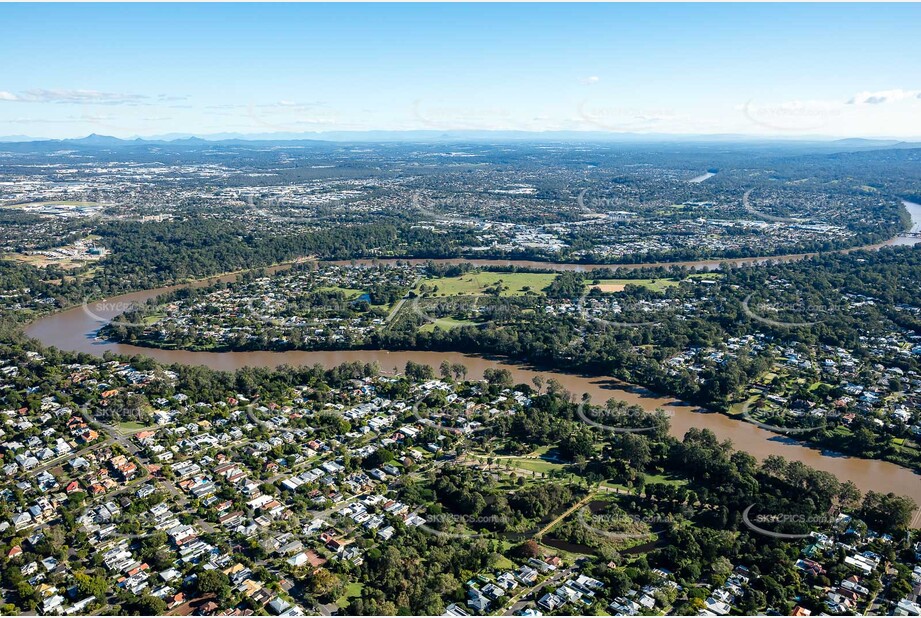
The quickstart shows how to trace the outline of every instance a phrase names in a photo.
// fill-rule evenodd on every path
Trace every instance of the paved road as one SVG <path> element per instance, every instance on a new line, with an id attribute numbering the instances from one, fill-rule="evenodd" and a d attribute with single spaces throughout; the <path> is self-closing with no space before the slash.
<path id="1" fill-rule="evenodd" d="M 398 314 L 400 310 L 408 298 L 411 291 L 415 289 L 423 278 L 419 275 L 411 285 L 406 295 L 398 301 L 392 308 L 385 320 L 385 327 L 390 325 L 393 320 Z"/>

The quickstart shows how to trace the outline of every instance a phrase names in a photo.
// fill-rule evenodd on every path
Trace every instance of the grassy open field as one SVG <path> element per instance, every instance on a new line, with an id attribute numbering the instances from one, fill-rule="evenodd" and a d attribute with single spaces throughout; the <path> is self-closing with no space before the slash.
<path id="1" fill-rule="evenodd" d="M 318 287 L 317 291 L 340 292 L 348 299 L 352 299 L 357 298 L 366 293 L 364 290 L 352 288 L 348 288 L 333 286 L 328 286 L 324 287 Z"/>
<path id="2" fill-rule="evenodd" d="M 518 296 L 533 293 L 541 294 L 546 287 L 552 282 L 556 275 L 551 273 L 527 273 L 479 272 L 473 271 L 457 277 L 432 278 L 423 280 L 414 292 L 422 296 L 421 287 L 424 286 L 428 289 L 437 288 L 434 292 L 429 292 L 429 296 L 438 297 L 485 295 L 501 284 L 500 296 Z M 642 285 L 657 292 L 679 284 L 677 280 L 662 278 L 660 279 L 586 279 L 586 292 L 593 287 L 599 287 L 605 292 L 613 292 L 622 291 L 627 284 Z"/>
<path id="3" fill-rule="evenodd" d="M 684 486 L 688 484 L 688 481 L 671 475 L 655 474 L 645 474 L 644 479 L 646 484 L 657 483 L 679 486 Z M 629 493 L 633 493 L 635 489 L 624 484 L 611 481 L 604 481 L 600 484 L 605 487 L 614 488 Z"/>
<path id="4" fill-rule="evenodd" d="M 437 291 L 432 295 L 437 297 L 456 296 L 473 296 L 486 294 L 486 290 L 498 284 L 502 284 L 501 296 L 517 296 L 526 294 L 529 290 L 535 293 L 539 293 L 552 282 L 556 275 L 552 274 L 518 273 L 484 272 L 472 272 L 456 277 L 446 277 L 427 279 L 419 284 L 430 288 L 437 287 Z M 421 294 L 417 287 L 416 293 Z"/>
<path id="5" fill-rule="evenodd" d="M 654 474 L 645 474 L 645 480 L 646 484 L 658 483 L 679 486 L 687 485 L 687 480 L 685 479 L 678 478 L 672 475 Z"/>
<path id="6" fill-rule="evenodd" d="M 344 589 L 343 595 L 336 600 L 336 605 L 342 608 L 346 608 L 349 604 L 351 598 L 361 597 L 363 587 L 363 583 L 359 582 L 349 582 Z"/>
<path id="7" fill-rule="evenodd" d="M 125 421 L 117 423 L 118 431 L 123 434 L 132 434 L 149 429 L 157 429 L 156 425 L 149 426 L 136 421 Z"/>
<path id="8" fill-rule="evenodd" d="M 39 254 L 30 254 L 15 252 L 1 256 L 4 258 L 27 264 L 35 267 L 42 268 L 52 264 L 60 267 L 64 269 L 74 269 L 82 267 L 92 262 L 98 262 L 103 256 L 85 254 L 78 257 L 57 258 Z M 97 235 L 90 234 L 81 240 L 85 243 L 92 243 L 102 238 Z M 62 250 L 73 250 L 76 246 L 76 242 L 56 248 Z"/>
<path id="9" fill-rule="evenodd" d="M 419 329 L 422 332 L 432 332 L 437 327 L 443 330 L 448 330 L 459 326 L 470 325 L 475 325 L 476 322 L 469 320 L 460 320 L 449 317 L 435 319 L 435 322 L 426 324 Z"/>
<path id="10" fill-rule="evenodd" d="M 561 470 L 565 468 L 565 464 L 551 462 L 541 459 L 517 458 L 510 458 L 508 461 L 515 467 L 526 470 L 542 473 L 549 473 L 555 470 Z"/>
<path id="11" fill-rule="evenodd" d="M 586 282 L 586 291 L 598 286 L 602 291 L 607 293 L 623 291 L 626 285 L 630 284 L 642 286 L 646 287 L 654 291 L 661 291 L 669 287 L 678 286 L 678 281 L 670 279 L 600 279 Z"/>
<path id="12" fill-rule="evenodd" d="M 504 556 L 498 555 L 496 561 L 493 568 L 507 570 L 516 569 L 517 565 L 509 559 Z"/>
<path id="13" fill-rule="evenodd" d="M 39 268 L 43 268 L 52 264 L 64 269 L 70 270 L 82 267 L 90 260 L 64 259 L 55 259 L 42 255 L 28 255 L 20 253 L 10 253 L 3 257 L 8 259 L 33 266 Z"/>

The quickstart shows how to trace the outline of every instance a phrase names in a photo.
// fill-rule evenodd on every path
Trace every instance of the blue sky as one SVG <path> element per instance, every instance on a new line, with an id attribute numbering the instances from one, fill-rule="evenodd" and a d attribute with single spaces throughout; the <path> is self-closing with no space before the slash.
<path id="1" fill-rule="evenodd" d="M 623 131 L 640 132 L 921 137 L 921 37 L 917 37 L 920 4 L 640 4 L 465 4 L 204 4 L 200 5 L 76 4 L 0 4 L 0 134 L 64 137 L 97 133 L 126 136 L 174 133 L 257 133 L 381 129 L 490 129 Z"/>

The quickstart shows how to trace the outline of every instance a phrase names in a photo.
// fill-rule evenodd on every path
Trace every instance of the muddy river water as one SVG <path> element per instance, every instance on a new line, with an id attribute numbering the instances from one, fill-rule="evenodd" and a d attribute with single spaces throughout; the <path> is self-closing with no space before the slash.
<path id="1" fill-rule="evenodd" d="M 853 481 L 862 491 L 873 490 L 910 496 L 921 505 L 921 476 L 910 470 L 890 463 L 849 457 L 804 446 L 791 439 L 721 414 L 706 411 L 632 385 L 615 382 L 609 378 L 575 375 L 537 369 L 473 355 L 418 351 L 359 350 L 353 351 L 223 352 L 200 352 L 153 349 L 97 339 L 96 333 L 109 320 L 127 309 L 130 304 L 147 300 L 174 288 L 162 288 L 123 295 L 58 312 L 38 320 L 27 327 L 26 334 L 45 344 L 63 350 L 83 352 L 99 356 L 107 351 L 125 355 L 144 355 L 165 363 L 204 365 L 217 370 L 233 370 L 246 366 L 312 365 L 318 363 L 330 367 L 346 362 L 378 362 L 384 371 L 400 369 L 410 360 L 437 367 L 443 360 L 466 365 L 470 378 L 480 378 L 487 368 L 507 368 L 518 382 L 530 383 L 534 376 L 553 377 L 578 398 L 584 393 L 590 394 L 593 402 L 600 403 L 612 397 L 651 410 L 662 408 L 671 418 L 671 432 L 680 437 L 691 427 L 710 429 L 721 440 L 730 439 L 734 446 L 760 459 L 773 454 L 800 461 L 814 468 L 831 472 L 840 479 Z M 580 265 L 514 261 L 456 260 L 491 265 L 511 264 L 560 270 L 593 268 Z M 684 264 L 693 268 L 710 269 L 718 267 L 720 261 L 704 261 Z M 916 223 L 921 220 L 921 205 L 906 204 Z M 883 245 L 908 244 L 921 241 L 915 238 L 896 238 Z M 793 260 L 804 255 L 768 259 Z M 731 262 L 752 262 L 765 259 L 731 260 Z"/>

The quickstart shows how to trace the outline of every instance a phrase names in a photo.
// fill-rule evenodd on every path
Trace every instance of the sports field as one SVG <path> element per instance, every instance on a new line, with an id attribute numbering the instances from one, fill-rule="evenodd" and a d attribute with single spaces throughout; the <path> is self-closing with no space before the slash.
<path id="1" fill-rule="evenodd" d="M 508 297 L 529 294 L 543 294 L 545 289 L 557 275 L 552 273 L 543 273 L 481 272 L 473 271 L 457 277 L 432 278 L 423 280 L 415 290 L 416 294 L 431 297 L 474 296 L 493 294 L 498 288 L 500 296 Z M 598 280 L 586 279 L 586 292 L 595 287 L 600 288 L 602 292 L 611 293 L 623 291 L 624 287 L 629 284 L 645 286 L 655 291 L 678 285 L 677 280 L 661 278 L 662 279 L 604 279 Z"/>

